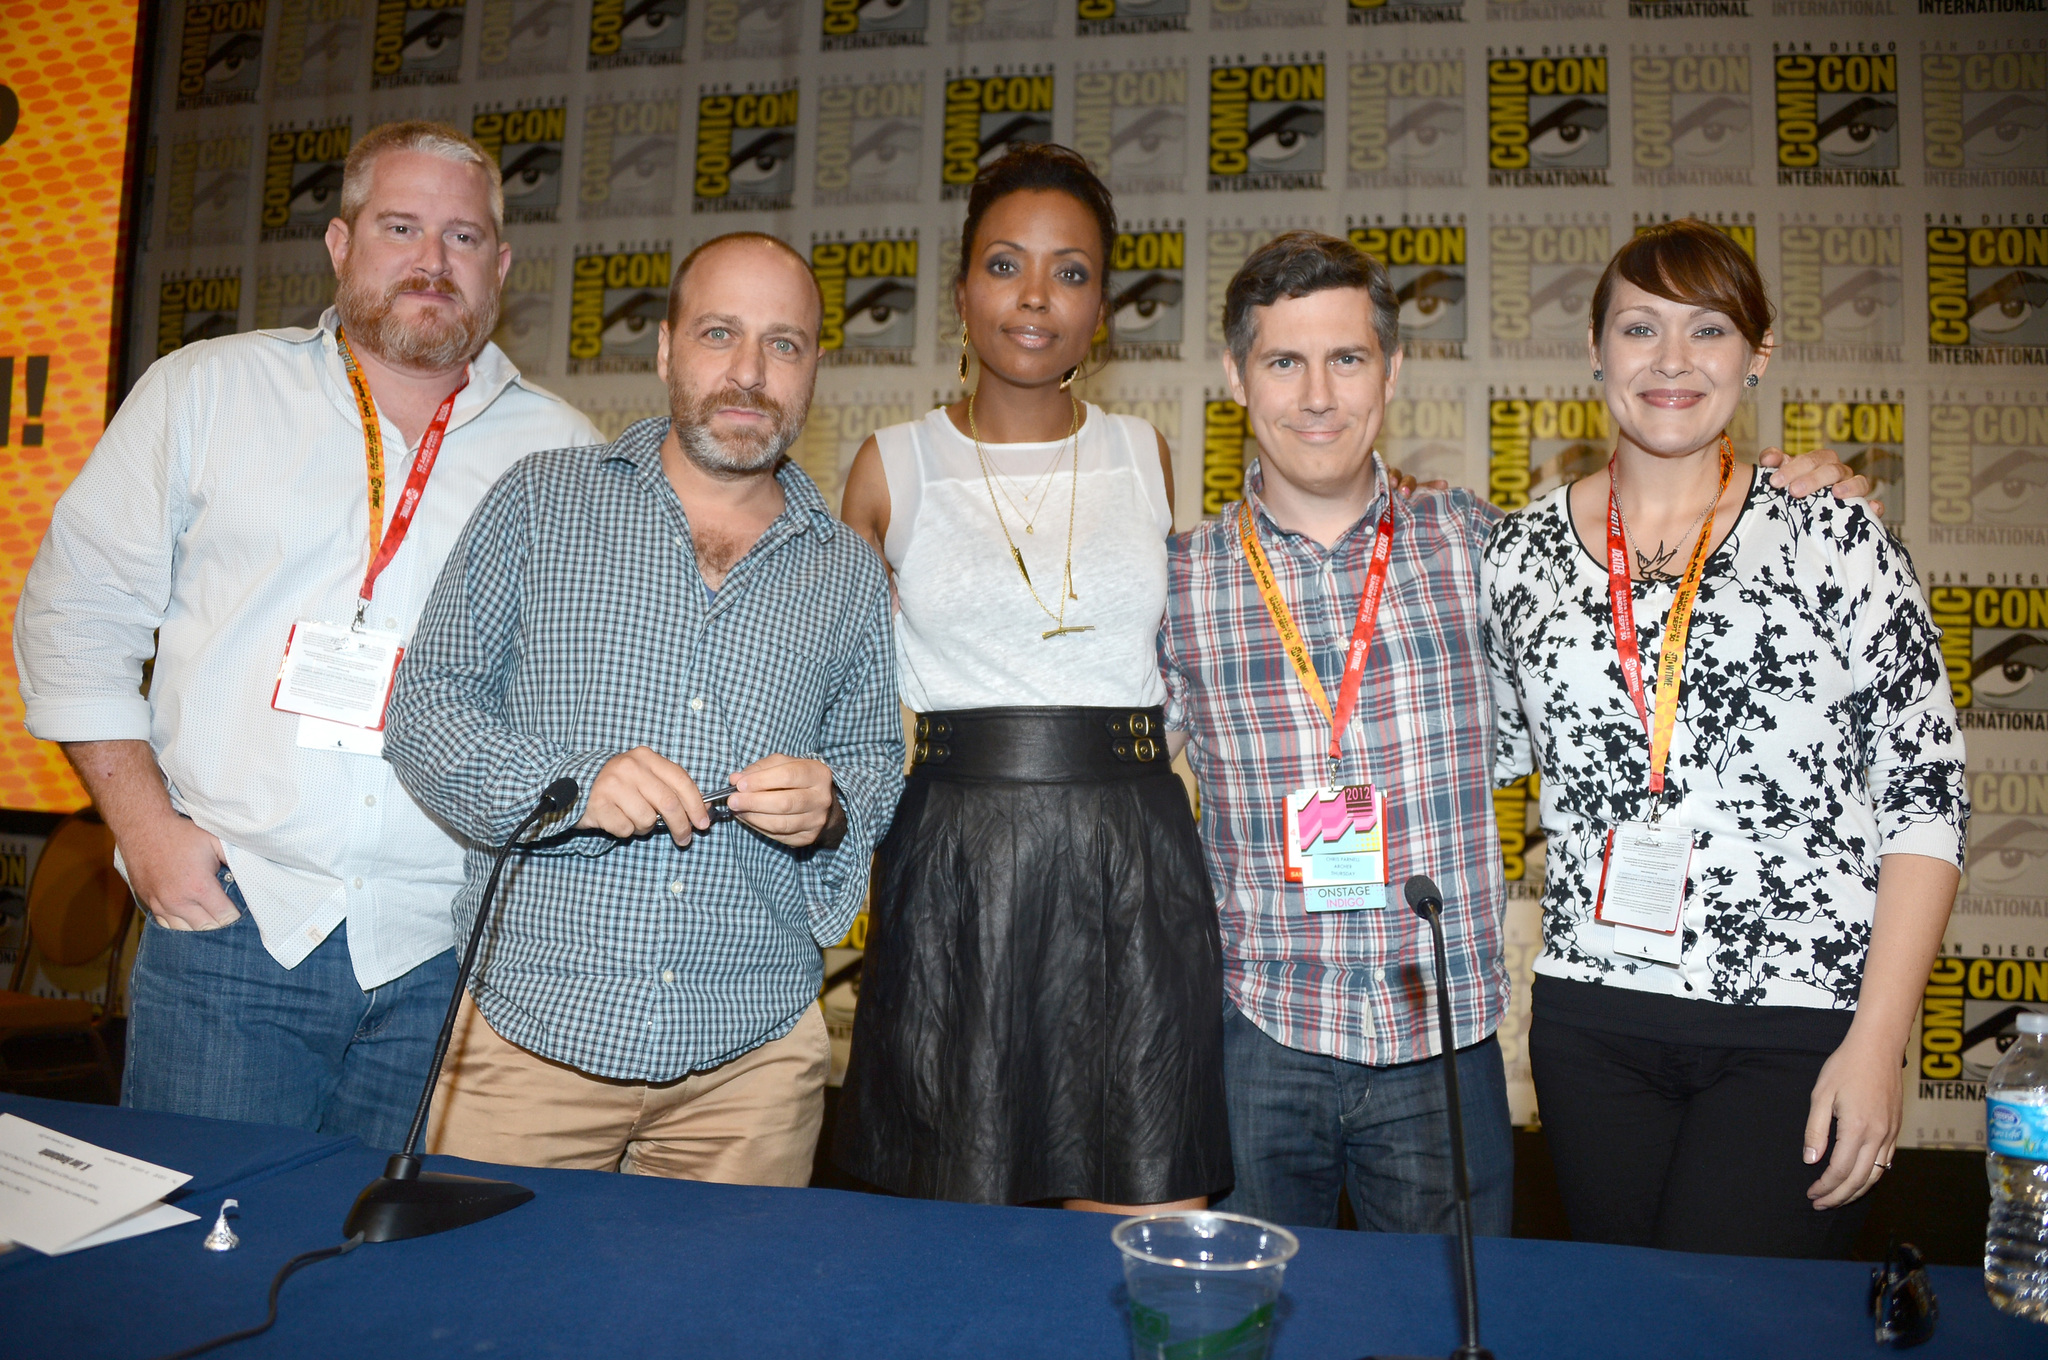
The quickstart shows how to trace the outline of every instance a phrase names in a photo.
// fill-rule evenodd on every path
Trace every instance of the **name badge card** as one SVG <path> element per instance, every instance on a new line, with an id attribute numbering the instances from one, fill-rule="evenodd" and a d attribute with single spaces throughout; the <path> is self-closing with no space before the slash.
<path id="1" fill-rule="evenodd" d="M 1681 960 L 1681 923 L 1685 889 L 1694 842 L 1691 830 L 1633 821 L 1609 832 L 1595 919 L 1615 927 L 1615 953 L 1676 966 Z"/>
<path id="2" fill-rule="evenodd" d="M 292 627 L 273 697 L 273 709 L 381 734 L 396 669 L 404 649 L 397 634 L 301 620 Z"/>
<path id="3" fill-rule="evenodd" d="M 1322 912 L 1384 909 L 1387 898 L 1384 794 L 1370 784 L 1335 788 L 1301 789 L 1286 795 L 1284 817 L 1284 880 L 1302 886 L 1306 911 Z"/>

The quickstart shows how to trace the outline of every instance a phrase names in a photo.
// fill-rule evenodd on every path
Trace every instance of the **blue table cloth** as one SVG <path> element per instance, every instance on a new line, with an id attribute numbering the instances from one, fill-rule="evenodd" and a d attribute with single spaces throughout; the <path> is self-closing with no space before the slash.
<path id="1" fill-rule="evenodd" d="M 581 1172 L 493 1168 L 435 1157 L 433 1168 L 509 1177 L 535 1190 L 536 1200 L 496 1219 L 430 1238 L 376 1245 L 310 1267 L 284 1286 L 280 1321 L 269 1334 L 221 1353 L 233 1357 L 656 1356 L 813 1357 L 1127 1357 L 1120 1266 L 1105 1217 L 1057 1211 L 951 1205 L 827 1191 L 754 1189 Z M 188 1193 L 187 1206 L 210 1213 L 222 1193 L 240 1198 L 242 1248 L 226 1255 L 202 1251 L 203 1222 L 59 1259 L 17 1250 L 0 1259 L 0 1356 L 150 1357 L 261 1320 L 268 1279 L 288 1256 L 335 1242 L 354 1195 L 383 1169 L 384 1154 L 293 1131 L 0 1097 L 1 1110 L 207 1178 L 206 1204 Z M 1879 1356 L 1863 1308 L 1869 1267 L 1852 1263 L 1768 1261 L 1539 1241 L 1486 1240 L 1478 1251 L 1485 1341 L 1501 1360 L 1756 1356 L 1806 1360 Z M 1307 1231 L 1285 1282 L 1274 1360 L 1349 1360 L 1379 1352 L 1445 1356 L 1456 1342 L 1451 1244 L 1431 1237 Z M 1944 1317 L 1924 1359 L 2048 1356 L 2048 1329 L 1996 1314 L 1975 1270 L 1935 1269 Z"/>

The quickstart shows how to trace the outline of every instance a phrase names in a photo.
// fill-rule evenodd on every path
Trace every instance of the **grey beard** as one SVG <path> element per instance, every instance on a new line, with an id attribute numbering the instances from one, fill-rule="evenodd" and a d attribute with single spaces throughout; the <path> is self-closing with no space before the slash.
<path id="1" fill-rule="evenodd" d="M 779 429 L 757 450 L 736 449 L 715 437 L 703 425 L 675 426 L 679 445 L 695 464 L 708 472 L 728 476 L 749 474 L 774 465 L 794 442 L 801 429 L 801 421 L 793 430 Z"/>

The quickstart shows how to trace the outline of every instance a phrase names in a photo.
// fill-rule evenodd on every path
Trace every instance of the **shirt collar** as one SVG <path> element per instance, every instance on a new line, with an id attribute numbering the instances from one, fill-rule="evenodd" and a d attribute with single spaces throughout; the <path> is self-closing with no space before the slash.
<path id="1" fill-rule="evenodd" d="M 1336 547 L 1341 548 L 1367 524 L 1376 525 L 1391 496 L 1397 533 L 1405 529 L 1414 514 L 1402 497 L 1392 495 L 1392 482 L 1385 463 L 1377 449 L 1372 455 L 1375 480 L 1375 492 L 1364 513 L 1340 538 Z M 1263 522 L 1267 537 L 1303 537 L 1279 526 L 1263 503 L 1263 468 L 1255 457 L 1245 467 L 1244 502 L 1252 506 L 1256 522 Z"/>
<path id="2" fill-rule="evenodd" d="M 796 528 L 813 530 L 828 539 L 837 531 L 838 523 L 818 487 L 794 459 L 784 456 L 774 475 L 785 495 L 784 517 L 794 520 Z M 642 477 L 662 477 L 661 448 L 672 424 L 669 417 L 654 417 L 631 424 L 614 442 L 596 449 L 598 462 L 617 461 L 631 465 Z"/>
<path id="3" fill-rule="evenodd" d="M 468 383 L 457 399 L 455 413 L 460 418 L 493 402 L 505 388 L 515 383 L 532 391 L 540 390 L 527 383 L 516 367 L 495 343 L 487 341 L 483 349 L 471 360 Z M 341 325 L 336 307 L 330 305 L 321 316 L 316 337 L 337 368 L 341 364 L 337 335 Z"/>

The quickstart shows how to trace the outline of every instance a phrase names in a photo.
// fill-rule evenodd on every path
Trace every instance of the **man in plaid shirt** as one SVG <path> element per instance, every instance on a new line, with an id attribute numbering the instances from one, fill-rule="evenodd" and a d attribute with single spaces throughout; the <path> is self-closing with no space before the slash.
<path id="1" fill-rule="evenodd" d="M 1219 901 L 1226 982 L 1225 1076 L 1236 1186 L 1217 1207 L 1294 1225 L 1334 1226 L 1346 1186 L 1360 1225 L 1386 1231 L 1449 1233 L 1454 1216 L 1430 934 L 1399 894 L 1410 874 L 1430 874 L 1442 890 L 1454 1029 L 1477 1231 L 1505 1236 L 1512 1218 L 1512 1140 L 1498 1029 L 1510 996 L 1501 940 L 1505 900 L 1490 789 L 1494 713 L 1481 645 L 1479 573 L 1482 545 L 1502 513 L 1463 489 L 1405 499 L 1373 447 L 1400 368 L 1397 300 L 1383 266 L 1341 240 L 1301 230 L 1283 235 L 1249 257 L 1225 295 L 1226 373 L 1261 449 L 1245 476 L 1245 498 L 1169 544 L 1169 599 L 1159 641 L 1172 749 L 1186 748 L 1201 788 L 1202 842 Z M 1282 801 L 1290 791 L 1368 783 L 1386 795 L 1386 906 L 1312 914 L 1283 876 Z M 1355 709 L 1341 734 L 1341 761 L 1330 764 L 1331 719 L 1298 679 L 1243 549 L 1240 518 L 1246 505 L 1274 582 L 1333 705 L 1383 515 L 1391 513 L 1392 547 Z M 1774 477 L 1800 495 L 1848 475 L 1825 449 Z M 1836 494 L 1863 495 L 1868 483 L 1851 477 Z"/>

